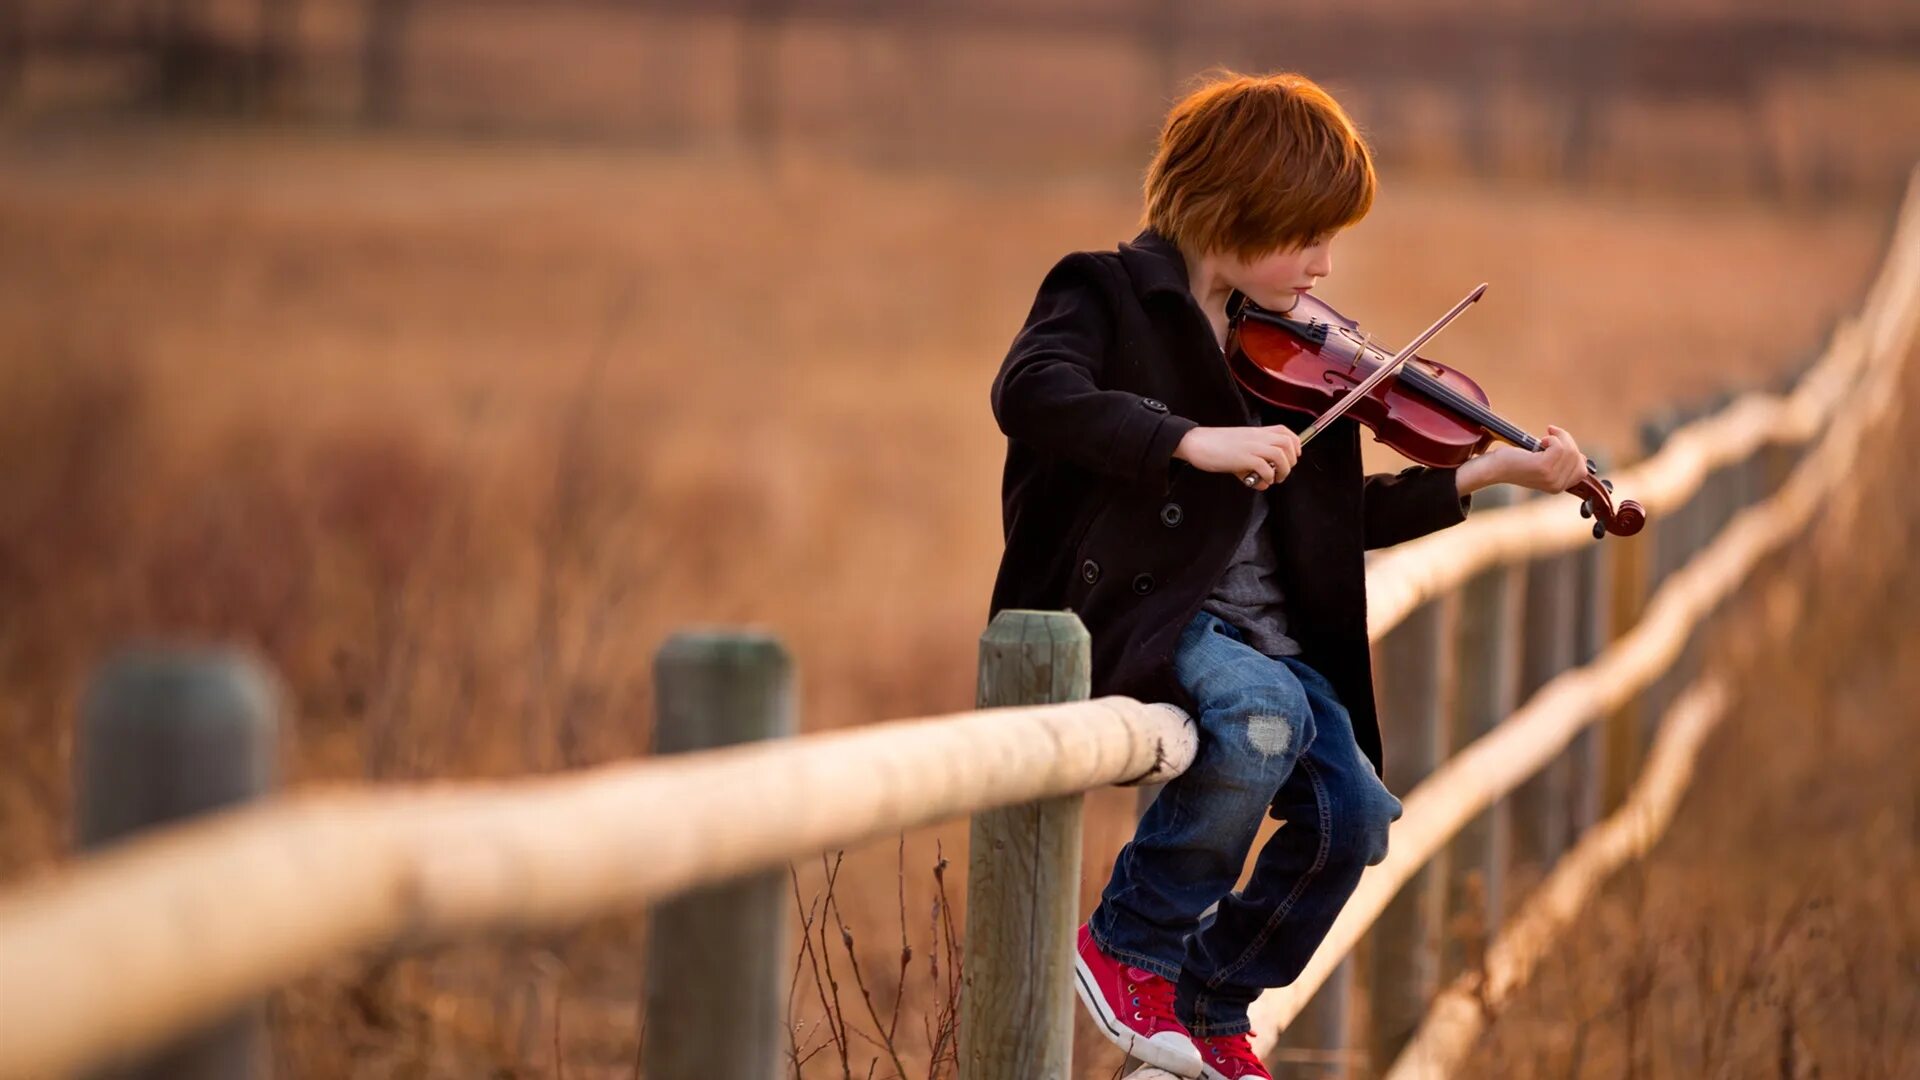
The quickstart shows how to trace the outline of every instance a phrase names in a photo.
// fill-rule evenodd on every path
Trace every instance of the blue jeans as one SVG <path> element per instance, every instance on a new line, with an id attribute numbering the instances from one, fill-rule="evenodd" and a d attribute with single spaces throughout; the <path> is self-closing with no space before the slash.
<path id="1" fill-rule="evenodd" d="M 1389 825 L 1402 810 L 1357 746 L 1348 714 L 1325 678 L 1297 657 L 1271 658 L 1245 644 L 1236 628 L 1204 610 L 1184 629 L 1174 657 L 1175 675 L 1197 706 L 1198 752 L 1191 768 L 1165 785 L 1122 850 L 1089 924 L 1094 941 L 1108 954 L 1177 982 L 1175 1015 L 1197 1037 L 1248 1031 L 1247 1007 L 1265 989 L 1295 980 L 1355 888 L 1364 868 L 1385 858 Z M 1285 821 L 1261 849 L 1246 889 L 1233 892 L 1268 807 Z"/>

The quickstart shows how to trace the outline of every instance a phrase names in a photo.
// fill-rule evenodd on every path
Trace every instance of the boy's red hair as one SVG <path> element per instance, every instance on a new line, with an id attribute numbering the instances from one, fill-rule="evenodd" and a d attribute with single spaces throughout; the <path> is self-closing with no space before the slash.
<path id="1" fill-rule="evenodd" d="M 1370 153 L 1349 116 L 1323 88 L 1295 72 L 1252 76 L 1223 71 L 1179 102 L 1168 114 L 1145 183 L 1145 224 L 1187 249 L 1202 253 L 1227 251 L 1249 261 L 1283 248 L 1293 248 L 1362 219 L 1371 207 L 1377 183 Z"/>

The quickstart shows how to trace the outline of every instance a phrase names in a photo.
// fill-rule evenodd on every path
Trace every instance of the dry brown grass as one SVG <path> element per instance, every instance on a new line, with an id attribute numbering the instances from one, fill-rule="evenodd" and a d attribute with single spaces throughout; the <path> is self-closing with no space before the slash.
<path id="1" fill-rule="evenodd" d="M 997 553 L 1000 439 L 986 408 L 986 386 L 1048 263 L 1067 249 L 1109 245 L 1134 233 L 1135 199 L 1127 175 L 1006 188 L 916 176 L 875 177 L 793 158 L 762 176 L 733 160 L 221 132 L 101 128 L 11 137 L 0 153 L 0 729 L 0 878 L 19 879 L 63 856 L 72 707 L 88 666 L 117 641 L 149 634 L 251 642 L 283 671 L 295 699 L 286 763 L 290 782 L 513 774 L 642 753 L 649 739 L 651 652 L 672 629 L 699 622 L 759 623 L 782 633 L 798 658 L 804 725 L 812 729 L 970 707 L 975 646 Z M 1812 351 L 1879 257 L 1881 210 L 1792 215 L 1744 204 L 1582 200 L 1549 191 L 1428 186 L 1392 178 L 1375 215 L 1343 243 L 1330 297 L 1392 341 L 1482 279 L 1495 287 L 1436 354 L 1472 371 L 1513 419 L 1536 429 L 1553 419 L 1595 444 L 1627 449 L 1636 416 L 1658 402 L 1771 376 Z M 561 1049 L 569 1077 L 630 1075 L 643 921 L 626 915 L 539 939 L 474 943 L 415 957 L 341 961 L 274 999 L 284 1075 L 552 1075 Z M 848 853 L 834 911 L 853 930 L 876 1002 L 894 1000 L 900 915 L 922 961 L 937 950 L 935 847 L 964 852 L 963 824 Z M 1131 792 L 1092 797 L 1082 904 L 1089 908 L 1130 823 Z M 938 1003 L 916 965 L 907 976 L 904 1063 L 918 1076 L 932 1047 L 911 1035 Z M 1088 1076 L 1112 1071 L 1111 1052 L 1082 1031 Z M 798 895 L 821 894 L 821 869 L 801 865 Z M 959 858 L 944 884 L 964 896 Z"/>
<path id="2" fill-rule="evenodd" d="M 1607 1078 L 1830 1077 L 1891 1080 L 1920 1072 L 1920 906 L 1920 762 L 1912 749 L 1920 727 L 1920 624 L 1920 574 L 1911 557 L 1920 532 L 1920 501 L 1904 478 L 1920 436 L 1920 356 L 1908 368 L 1904 426 L 1882 439 L 1866 473 L 1722 620 L 1712 660 L 1740 690 L 1664 840 L 1649 859 L 1624 871 L 1592 906 L 1581 928 L 1492 1024 L 1462 1076 Z"/>

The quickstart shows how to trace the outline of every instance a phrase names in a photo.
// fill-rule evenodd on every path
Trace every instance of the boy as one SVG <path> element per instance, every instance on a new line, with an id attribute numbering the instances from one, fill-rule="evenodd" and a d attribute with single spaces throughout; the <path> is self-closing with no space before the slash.
<path id="1" fill-rule="evenodd" d="M 1365 616 L 1364 549 L 1399 543 L 1463 520 L 1472 491 L 1498 481 L 1561 492 L 1585 466 L 1574 440 L 1555 427 L 1537 454 L 1503 446 L 1454 469 L 1412 468 L 1363 478 L 1357 426 L 1343 418 L 1303 449 L 1296 434 L 1311 418 L 1278 412 L 1239 389 L 1224 360 L 1229 315 L 1246 299 L 1283 312 L 1330 270 L 1333 237 L 1368 213 L 1376 185 L 1370 155 L 1344 111 L 1313 82 L 1292 73 L 1257 78 L 1227 74 L 1194 92 L 1169 113 L 1145 185 L 1146 229 L 1115 252 L 1073 252 L 1051 269 L 991 388 L 995 416 L 1009 439 L 1003 491 L 1006 545 L 991 608 L 1074 609 L 1092 633 L 1092 692 L 1179 703 L 1195 717 L 1201 743 L 1193 766 L 1163 789 L 1120 854 L 1100 902 L 1078 937 L 1077 990 L 1103 1034 L 1132 1055 L 1181 1076 L 1233 1080 L 1270 1076 L 1249 1049 L 1247 1007 L 1263 989 L 1293 981 L 1370 864 L 1380 861 L 1401 803 L 1382 785 Z M 1233 893 L 1263 813 L 1285 821 L 1261 851 L 1247 889 Z"/>

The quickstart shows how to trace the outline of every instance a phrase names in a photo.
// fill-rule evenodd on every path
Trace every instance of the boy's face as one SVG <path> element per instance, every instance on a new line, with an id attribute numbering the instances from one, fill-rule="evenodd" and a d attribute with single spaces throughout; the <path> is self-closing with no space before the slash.
<path id="1" fill-rule="evenodd" d="M 1310 239 L 1306 246 L 1294 249 L 1283 248 L 1250 262 L 1234 256 L 1227 256 L 1222 272 L 1232 286 L 1268 310 L 1283 312 L 1291 310 L 1303 294 L 1332 271 L 1331 250 L 1336 233 L 1327 233 Z"/>

